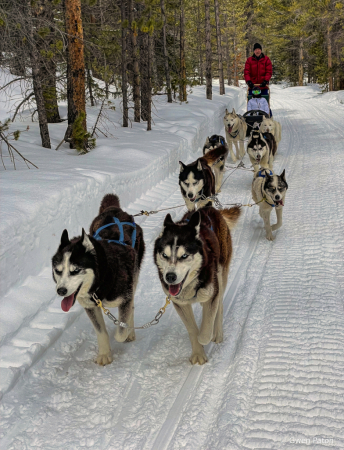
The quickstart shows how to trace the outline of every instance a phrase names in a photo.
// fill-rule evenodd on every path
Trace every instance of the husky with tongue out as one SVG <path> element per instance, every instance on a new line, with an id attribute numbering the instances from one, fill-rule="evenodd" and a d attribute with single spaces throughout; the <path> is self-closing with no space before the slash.
<path id="1" fill-rule="evenodd" d="M 280 175 L 276 175 L 269 169 L 262 169 L 255 174 L 252 185 L 252 197 L 255 203 L 259 203 L 259 215 L 263 218 L 266 232 L 266 238 L 272 241 L 274 238 L 271 232 L 276 230 L 282 226 L 282 216 L 286 193 L 288 188 L 285 175 L 285 169 Z M 271 227 L 270 223 L 270 214 L 273 209 L 276 211 L 277 223 Z"/>
<path id="2" fill-rule="evenodd" d="M 193 364 L 203 364 L 208 361 L 203 346 L 212 341 L 219 343 L 223 341 L 223 296 L 225 291 L 232 251 L 232 246 L 230 230 L 235 226 L 240 214 L 240 208 L 236 207 L 229 209 L 217 210 L 212 207 L 205 207 L 195 212 L 188 212 L 181 221 L 174 223 L 170 214 L 166 216 L 161 234 L 155 242 L 154 258 L 163 290 L 171 299 L 177 312 L 182 320 L 188 331 L 192 347 L 192 353 L 189 361 Z M 202 323 L 199 329 L 196 323 L 192 308 L 193 303 L 201 303 L 203 307 Z"/>
<path id="3" fill-rule="evenodd" d="M 119 320 L 134 327 L 134 297 L 141 264 L 145 249 L 142 230 L 138 225 L 134 224 L 133 217 L 122 210 L 117 195 L 107 194 L 102 200 L 98 216 L 92 222 L 89 236 L 82 229 L 82 236 L 69 239 L 67 230 L 63 231 L 59 247 L 52 259 L 53 278 L 56 283 L 57 294 L 63 297 L 60 308 L 67 313 L 77 301 L 84 307 L 96 331 L 99 347 L 96 362 L 102 366 L 111 363 L 113 359 L 102 311 L 91 297 L 95 293 L 102 302 L 105 308 L 118 307 Z M 115 334 L 116 340 L 120 342 L 135 340 L 135 331 L 119 327 Z M 122 224 L 115 224 L 116 220 Z"/>
<path id="4" fill-rule="evenodd" d="M 270 149 L 268 142 L 264 138 L 262 134 L 258 131 L 253 131 L 250 136 L 247 147 L 247 152 L 248 154 L 255 173 L 258 172 L 260 167 L 273 169 L 273 157 L 272 148 Z"/>
<path id="5" fill-rule="evenodd" d="M 244 140 L 245 140 L 247 128 L 247 125 L 245 121 L 241 116 L 236 114 L 234 107 L 231 114 L 226 108 L 224 119 L 224 123 L 226 135 L 226 138 L 233 163 L 237 161 L 235 160 L 242 158 L 245 154 Z M 235 157 L 232 146 L 235 145 L 236 155 Z"/>

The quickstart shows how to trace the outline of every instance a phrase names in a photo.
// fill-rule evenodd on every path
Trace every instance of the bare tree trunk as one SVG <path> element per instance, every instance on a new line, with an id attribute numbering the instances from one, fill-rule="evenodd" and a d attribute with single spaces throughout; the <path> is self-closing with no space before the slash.
<path id="1" fill-rule="evenodd" d="M 304 60 L 303 51 L 303 39 L 301 36 L 299 46 L 299 86 L 303 86 L 303 77 L 304 73 L 303 68 L 303 58 Z"/>
<path id="2" fill-rule="evenodd" d="M 328 22 L 327 31 L 327 45 L 328 59 L 328 63 L 329 75 L 328 77 L 329 91 L 333 91 L 333 83 L 332 64 L 332 47 L 330 29 L 330 25 Z"/>
<path id="3" fill-rule="evenodd" d="M 40 77 L 42 81 L 42 86 L 46 112 L 48 123 L 57 123 L 61 122 L 57 100 L 56 77 L 56 64 L 55 60 L 41 57 L 40 70 Z M 50 0 L 41 0 L 41 7 L 38 14 L 50 28 L 50 33 L 45 37 L 43 46 L 43 39 L 40 39 L 39 50 L 43 49 L 44 45 L 54 45 L 54 33 L 55 31 L 52 25 L 54 22 L 54 14 Z"/>
<path id="4" fill-rule="evenodd" d="M 133 77 L 133 89 L 134 111 L 134 122 L 140 122 L 140 109 L 141 105 L 140 90 L 140 80 L 139 61 L 137 39 L 137 27 L 133 28 L 134 14 L 134 5 L 133 0 L 129 0 L 129 18 L 131 38 L 132 48 L 132 55 Z"/>
<path id="5" fill-rule="evenodd" d="M 126 15 L 125 6 L 126 8 L 125 0 L 121 0 L 121 22 L 122 28 L 121 26 L 122 32 L 122 90 L 123 112 L 123 127 L 128 127 L 128 103 L 127 80 L 127 52 L 126 43 L 127 45 L 126 36 L 126 27 L 124 27 L 124 23 L 126 19 Z"/>
<path id="6" fill-rule="evenodd" d="M 180 83 L 181 101 L 187 101 L 186 84 L 186 74 L 185 51 L 185 23 L 184 4 L 184 0 L 180 0 L 180 60 L 181 70 L 180 77 L 181 81 Z"/>
<path id="7" fill-rule="evenodd" d="M 90 98 L 91 106 L 94 106 L 95 104 L 93 93 L 92 82 L 92 78 L 89 61 L 88 60 L 86 67 L 87 67 L 86 71 L 87 77 L 87 84 L 89 92 Z"/>
<path id="8" fill-rule="evenodd" d="M 68 129 L 66 135 L 66 140 L 69 139 L 71 148 L 76 148 L 72 137 L 72 128 L 75 121 L 80 114 L 83 114 L 84 118 L 82 125 L 86 135 L 87 130 L 86 125 L 85 88 L 85 74 L 84 51 L 83 32 L 81 14 L 81 0 L 65 0 L 65 17 L 66 31 L 68 39 L 67 66 L 67 88 L 68 110 Z M 86 148 L 87 143 L 84 144 Z"/>
<path id="9" fill-rule="evenodd" d="M 152 43 L 153 37 L 149 32 L 148 35 L 148 47 L 147 58 L 148 56 L 147 64 L 148 68 L 147 75 L 147 131 L 151 131 L 151 115 L 152 95 L 152 86 L 151 82 L 152 72 L 152 47 L 153 49 Z"/>
<path id="10" fill-rule="evenodd" d="M 199 58 L 199 68 L 200 84 L 203 85 L 203 67 L 202 48 L 200 36 L 200 3 L 199 5 L 200 0 L 197 0 L 197 12 L 198 16 L 197 25 L 197 35 L 198 39 L 197 39 Z"/>
<path id="11" fill-rule="evenodd" d="M 168 101 L 169 103 L 173 103 L 172 102 L 171 83 L 169 65 L 168 59 L 168 55 L 166 43 L 166 18 L 164 0 L 160 0 L 161 11 L 163 22 L 163 43 L 164 63 L 165 67 L 166 85 Z"/>
<path id="12" fill-rule="evenodd" d="M 149 100 L 149 96 L 148 91 L 149 87 L 148 76 L 148 71 L 149 45 L 148 34 L 141 31 L 139 35 L 140 49 L 140 57 L 141 91 L 141 118 L 144 122 L 148 120 Z"/>
<path id="13" fill-rule="evenodd" d="M 227 14 L 225 14 L 224 17 L 224 26 L 226 31 L 225 34 L 225 43 L 226 53 L 225 51 L 226 59 L 227 77 L 228 81 L 228 85 L 232 84 L 231 83 L 231 73 L 230 64 L 229 47 L 229 43 L 227 27 Z"/>
<path id="14" fill-rule="evenodd" d="M 32 72 L 34 93 L 38 112 L 39 124 L 42 146 L 46 148 L 51 148 L 49 132 L 48 126 L 42 86 L 40 75 L 39 64 L 40 60 L 34 37 L 34 29 L 32 17 L 31 0 L 27 0 L 27 13 L 28 23 L 29 45 L 29 53 Z"/>
<path id="15" fill-rule="evenodd" d="M 206 39 L 206 98 L 212 100 L 212 61 L 211 40 L 210 17 L 210 11 L 209 0 L 205 0 L 205 17 Z"/>
<path id="16" fill-rule="evenodd" d="M 215 8 L 216 31 L 217 41 L 218 62 L 219 70 L 219 79 L 220 91 L 220 95 L 224 95 L 225 93 L 224 81 L 223 68 L 222 54 L 221 35 L 220 21 L 219 4 L 218 0 L 214 0 Z"/>
<path id="17" fill-rule="evenodd" d="M 233 73 L 234 85 L 237 86 L 238 86 L 237 71 L 237 63 L 236 46 L 236 40 L 234 36 L 233 43 L 234 61 L 234 68 Z"/>

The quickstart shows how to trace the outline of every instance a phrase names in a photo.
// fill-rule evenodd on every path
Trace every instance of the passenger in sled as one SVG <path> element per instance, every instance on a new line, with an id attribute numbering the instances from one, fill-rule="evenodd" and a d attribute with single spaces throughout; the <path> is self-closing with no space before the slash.
<path id="1" fill-rule="evenodd" d="M 262 97 L 261 89 L 258 87 L 254 87 L 252 91 L 252 95 L 247 104 L 247 111 L 257 110 L 265 112 L 268 116 L 272 116 L 271 115 L 269 104 L 266 98 Z"/>

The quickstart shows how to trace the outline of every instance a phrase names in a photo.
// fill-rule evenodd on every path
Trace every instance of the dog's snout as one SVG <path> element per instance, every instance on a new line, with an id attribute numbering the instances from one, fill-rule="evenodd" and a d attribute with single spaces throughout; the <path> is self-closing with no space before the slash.
<path id="1" fill-rule="evenodd" d="M 175 282 L 177 278 L 176 274 L 172 272 L 170 272 L 166 274 L 166 279 L 169 284 L 171 284 Z"/>
<path id="2" fill-rule="evenodd" d="M 280 199 L 280 195 L 275 195 L 275 200 L 279 200 Z"/>
<path id="3" fill-rule="evenodd" d="M 191 198 L 193 198 L 193 194 L 192 193 L 188 193 L 188 197 Z"/>
<path id="4" fill-rule="evenodd" d="M 57 291 L 58 295 L 63 296 L 65 296 L 67 293 L 67 289 L 63 287 L 61 287 L 57 289 Z"/>

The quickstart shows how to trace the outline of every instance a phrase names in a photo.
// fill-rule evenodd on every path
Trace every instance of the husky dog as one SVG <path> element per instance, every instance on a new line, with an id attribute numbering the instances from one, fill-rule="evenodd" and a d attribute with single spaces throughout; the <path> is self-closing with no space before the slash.
<path id="1" fill-rule="evenodd" d="M 215 176 L 204 157 L 198 159 L 190 164 L 186 165 L 179 161 L 180 166 L 179 183 L 182 195 L 189 211 L 196 209 L 196 204 L 198 209 L 203 207 L 206 205 L 210 205 L 213 203 L 208 199 L 202 199 L 202 196 L 207 197 L 211 196 L 215 194 Z"/>
<path id="2" fill-rule="evenodd" d="M 267 142 L 263 137 L 261 133 L 254 130 L 251 134 L 248 142 L 247 151 L 255 172 L 257 172 L 260 166 L 264 168 L 270 167 L 272 170 L 273 160 L 273 155 Z"/>
<path id="3" fill-rule="evenodd" d="M 206 141 L 203 147 L 203 155 L 204 155 L 210 151 L 220 146 L 225 146 L 227 149 L 228 147 L 224 137 L 220 135 L 216 135 L 216 134 L 209 137 L 208 138 L 207 136 Z"/>
<path id="4" fill-rule="evenodd" d="M 260 132 L 264 134 L 266 133 L 270 133 L 274 135 L 276 142 L 276 154 L 277 152 L 278 147 L 280 140 L 281 142 L 281 124 L 271 118 L 269 118 L 263 117 L 263 119 L 260 126 Z"/>
<path id="5" fill-rule="evenodd" d="M 66 312 L 72 308 L 76 300 L 83 306 L 93 325 L 97 335 L 98 345 L 98 355 L 95 361 L 100 365 L 110 364 L 113 360 L 111 349 L 102 311 L 93 300 L 92 295 L 96 294 L 105 307 L 118 307 L 119 320 L 134 327 L 134 297 L 141 264 L 145 249 L 142 230 L 138 225 L 134 224 L 133 217 L 122 210 L 117 195 L 107 194 L 103 199 L 100 206 L 99 214 L 92 222 L 89 236 L 82 229 L 82 236 L 69 239 L 67 230 L 63 231 L 59 247 L 52 259 L 52 271 L 58 295 L 64 297 L 61 303 L 62 310 Z M 115 334 L 116 340 L 120 342 L 135 340 L 135 331 L 119 327 Z M 117 226 L 116 221 L 123 223 Z"/>
<path id="6" fill-rule="evenodd" d="M 226 134 L 226 138 L 233 163 L 237 161 L 236 160 L 241 158 L 245 155 L 244 140 L 246 136 L 247 125 L 245 121 L 241 116 L 237 115 L 234 108 L 230 114 L 226 108 L 224 119 L 224 123 Z M 236 152 L 236 156 L 235 156 L 232 148 L 232 144 L 234 144 Z"/>
<path id="7" fill-rule="evenodd" d="M 173 223 L 170 213 L 166 216 L 161 234 L 155 242 L 154 259 L 162 286 L 165 293 L 170 296 L 176 310 L 187 329 L 192 347 L 192 353 L 189 361 L 193 364 L 203 364 L 208 361 L 203 346 L 212 341 L 219 343 L 223 341 L 223 297 L 226 286 L 232 252 L 232 246 L 230 230 L 234 227 L 240 215 L 240 207 L 234 207 L 230 209 L 217 210 L 212 207 L 207 207 L 193 213 L 187 213 L 182 220 L 177 223 Z M 192 307 L 193 303 L 201 303 L 203 307 L 203 314 L 201 326 L 199 330 L 194 317 Z"/>
<path id="8" fill-rule="evenodd" d="M 212 149 L 207 150 L 207 151 L 203 158 L 211 168 L 215 176 L 215 189 L 216 193 L 220 192 L 221 187 L 222 183 L 226 160 L 228 155 L 228 148 L 227 144 L 223 145 L 219 145 Z"/>
<path id="9" fill-rule="evenodd" d="M 257 173 L 255 174 L 252 185 L 252 197 L 255 203 L 259 202 L 259 215 L 263 218 L 266 232 L 266 238 L 272 241 L 274 238 L 271 232 L 276 230 L 282 226 L 282 215 L 286 192 L 288 188 L 285 176 L 285 169 L 280 176 L 274 174 L 270 169 L 262 169 Z M 270 216 L 272 209 L 275 209 L 277 218 L 277 223 L 271 227 L 270 222 Z M 262 199 L 266 199 L 263 202 Z"/>

